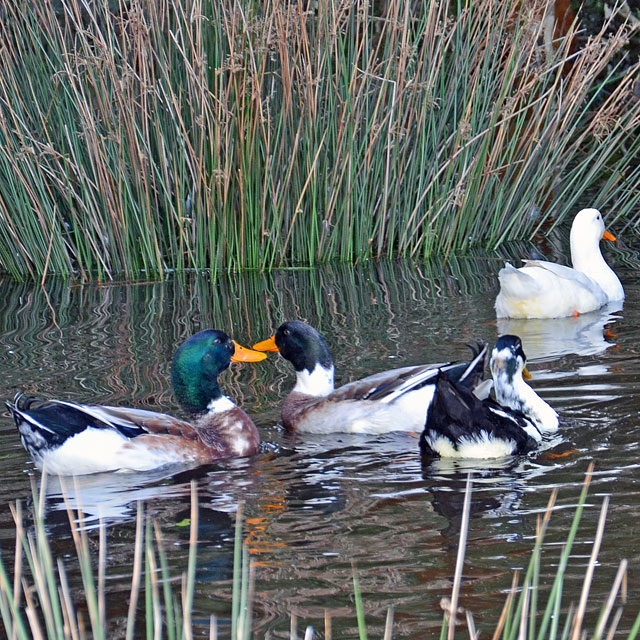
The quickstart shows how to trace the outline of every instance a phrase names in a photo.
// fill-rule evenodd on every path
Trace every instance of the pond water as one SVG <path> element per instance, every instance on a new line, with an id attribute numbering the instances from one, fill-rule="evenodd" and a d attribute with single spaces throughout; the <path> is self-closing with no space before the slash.
<path id="1" fill-rule="evenodd" d="M 267 337 L 285 319 L 302 318 L 321 329 L 335 357 L 338 384 L 387 368 L 467 357 L 466 343 L 476 340 L 494 341 L 499 332 L 519 332 L 530 361 L 534 388 L 561 413 L 561 431 L 533 456 L 488 462 L 421 462 L 415 435 L 292 437 L 279 427 L 279 404 L 295 379 L 289 365 L 275 354 L 259 364 L 235 365 L 220 378 L 225 390 L 254 417 L 263 437 L 262 451 L 254 457 L 174 474 L 100 475 L 81 478 L 70 497 L 82 506 L 88 527 L 94 527 L 99 513 L 108 524 L 108 591 L 114 638 L 124 618 L 131 575 L 137 499 L 158 522 L 168 542 L 171 568 L 176 576 L 186 568 L 189 531 L 179 525 L 190 513 L 190 480 L 195 479 L 200 500 L 199 551 L 194 617 L 206 621 L 212 612 L 229 622 L 234 518 L 239 501 L 244 502 L 244 536 L 257 568 L 254 618 L 258 636 L 288 637 L 291 614 L 322 632 L 326 611 L 332 616 L 333 637 L 357 638 L 351 563 L 357 564 L 370 634 L 381 638 L 388 606 L 395 607 L 394 638 L 435 637 L 441 621 L 440 599 L 451 594 L 466 474 L 473 472 L 474 490 L 461 604 L 471 610 L 485 638 L 493 631 L 515 570 L 527 567 L 538 518 L 555 487 L 560 491 L 545 544 L 542 582 L 551 584 L 589 461 L 595 461 L 595 473 L 566 583 L 567 603 L 578 599 L 603 496 L 611 496 L 605 536 L 592 589 L 591 623 L 608 593 L 621 558 L 630 560 L 627 602 L 620 626 L 627 630 L 640 606 L 639 465 L 640 292 L 630 252 L 614 248 L 610 254 L 628 292 L 624 307 L 557 321 L 496 322 L 493 306 L 501 260 L 494 256 L 453 260 L 444 268 L 414 263 L 384 263 L 228 277 L 177 276 L 166 282 L 75 286 L 52 280 L 43 287 L 0 280 L 0 396 L 10 399 L 19 388 L 36 395 L 179 412 L 169 384 L 169 365 L 177 344 L 206 326 L 224 329 L 245 345 Z M 8 504 L 20 499 L 29 517 L 30 477 L 40 478 L 22 447 L 7 411 L 0 416 L 2 480 L 0 487 L 0 544 L 9 553 L 15 531 Z M 47 486 L 47 522 L 58 554 L 69 556 L 72 550 L 58 482 L 52 477 Z M 79 573 L 70 566 L 72 588 L 81 585 Z"/>

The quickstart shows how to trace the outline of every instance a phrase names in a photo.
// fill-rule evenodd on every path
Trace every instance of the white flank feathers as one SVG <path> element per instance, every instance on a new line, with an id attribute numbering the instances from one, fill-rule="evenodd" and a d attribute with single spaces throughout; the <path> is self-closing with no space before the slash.
<path id="1" fill-rule="evenodd" d="M 45 449 L 39 452 L 39 458 L 34 458 L 38 468 L 45 469 L 49 473 L 60 475 L 75 475 L 113 471 L 145 471 L 165 465 L 184 461 L 184 457 L 176 452 L 155 449 L 149 450 L 142 446 L 136 446 L 136 441 L 128 439 L 113 429 L 97 429 L 89 427 L 65 441 L 62 445 L 54 449 Z M 95 456 L 97 451 L 101 452 L 99 456 Z"/>
<path id="2" fill-rule="evenodd" d="M 514 450 L 514 441 L 491 437 L 487 432 L 483 431 L 475 436 L 465 436 L 459 439 L 455 448 L 449 438 L 429 432 L 426 438 L 432 449 L 442 457 L 451 458 L 470 458 L 481 459 L 496 458 L 511 455 Z"/>

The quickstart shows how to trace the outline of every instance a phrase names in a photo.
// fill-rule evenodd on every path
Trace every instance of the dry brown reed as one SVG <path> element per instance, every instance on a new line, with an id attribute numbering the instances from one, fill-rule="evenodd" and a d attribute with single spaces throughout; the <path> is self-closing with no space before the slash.
<path id="1" fill-rule="evenodd" d="M 639 145 L 640 102 L 633 96 L 632 83 L 637 66 L 621 71 L 613 61 L 632 28 L 626 25 L 609 35 L 610 24 L 571 54 L 576 26 L 550 50 L 545 48 L 539 4 L 477 0 L 452 11 L 446 3 L 391 0 L 385 3 L 263 0 L 110 0 L 28 3 L 6 0 L 0 28 L 0 268 L 19 277 L 66 274 L 80 279 L 151 276 L 188 268 L 251 269 L 396 255 L 422 257 L 465 250 L 476 244 L 491 249 L 507 239 L 529 236 L 550 216 L 559 221 L 585 203 L 630 217 L 640 182 Z"/>

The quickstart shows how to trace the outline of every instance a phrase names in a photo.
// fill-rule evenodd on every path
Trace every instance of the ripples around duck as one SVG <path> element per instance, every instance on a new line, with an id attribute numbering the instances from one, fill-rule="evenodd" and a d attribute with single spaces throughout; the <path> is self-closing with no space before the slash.
<path id="1" fill-rule="evenodd" d="M 286 362 L 276 357 L 255 365 L 234 366 L 221 380 L 225 390 L 254 416 L 264 438 L 260 455 L 194 470 L 140 475 L 96 475 L 68 482 L 65 489 L 73 505 L 82 507 L 86 528 L 95 528 L 100 517 L 108 524 L 110 594 L 126 591 L 130 582 L 137 501 L 157 520 L 166 536 L 172 570 L 178 575 L 186 563 L 189 530 L 178 525 L 189 516 L 189 482 L 197 482 L 200 505 L 196 616 L 229 618 L 234 517 L 239 500 L 245 504 L 244 538 L 257 565 L 256 624 L 261 634 L 287 638 L 291 613 L 321 629 L 326 610 L 332 614 L 335 637 L 357 637 L 351 563 L 358 567 L 370 633 L 381 635 L 388 606 L 396 608 L 395 637 L 421 637 L 440 626 L 440 599 L 450 594 L 466 476 L 473 472 L 474 492 L 462 600 L 485 631 L 497 620 L 515 569 L 526 568 L 538 520 L 554 487 L 560 492 L 546 542 L 543 583 L 551 580 L 588 464 L 593 459 L 597 468 L 566 585 L 567 601 L 577 601 L 603 494 L 612 495 L 605 540 L 591 595 L 598 604 L 606 597 L 621 556 L 637 568 L 639 548 L 634 528 L 640 508 L 638 477 L 640 342 L 640 292 L 629 271 L 620 270 L 628 294 L 624 307 L 556 321 L 497 322 L 492 307 L 499 261 L 480 257 L 450 262 L 446 269 L 405 263 L 372 263 L 358 267 L 211 279 L 193 275 L 162 283 L 75 287 L 53 280 L 44 288 L 0 280 L 0 361 L 2 396 L 9 399 L 19 388 L 39 395 L 179 412 L 168 383 L 170 362 L 176 345 L 198 329 L 218 326 L 246 344 L 268 335 L 283 319 L 302 318 L 321 329 L 336 359 L 337 384 L 386 368 L 467 356 L 466 343 L 478 339 L 492 342 L 500 332 L 516 332 L 522 337 L 536 389 L 561 413 L 561 432 L 534 456 L 486 462 L 420 461 L 416 435 L 294 437 L 278 427 L 279 403 L 292 385 L 293 375 Z M 31 510 L 29 477 L 40 478 L 27 457 L 6 411 L 0 421 L 3 479 L 0 491 L 0 536 L 9 550 L 14 530 L 8 503 L 19 499 Z M 47 479 L 47 523 L 61 555 L 72 550 L 59 478 Z M 637 610 L 640 600 L 637 590 L 629 589 L 627 610 Z M 71 586 L 80 584 L 79 571 L 70 570 Z"/>

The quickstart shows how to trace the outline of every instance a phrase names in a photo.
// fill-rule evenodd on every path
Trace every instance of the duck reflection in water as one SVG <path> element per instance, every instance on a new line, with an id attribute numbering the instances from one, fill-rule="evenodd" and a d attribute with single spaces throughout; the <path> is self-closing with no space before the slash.
<path id="1" fill-rule="evenodd" d="M 576 316 L 551 319 L 519 319 L 497 318 L 498 334 L 515 334 L 520 337 L 529 359 L 555 358 L 562 355 L 573 354 L 585 356 L 598 354 L 615 345 L 615 332 L 612 328 L 618 318 L 617 313 L 623 308 L 622 300 L 611 303 L 596 311 Z"/>

